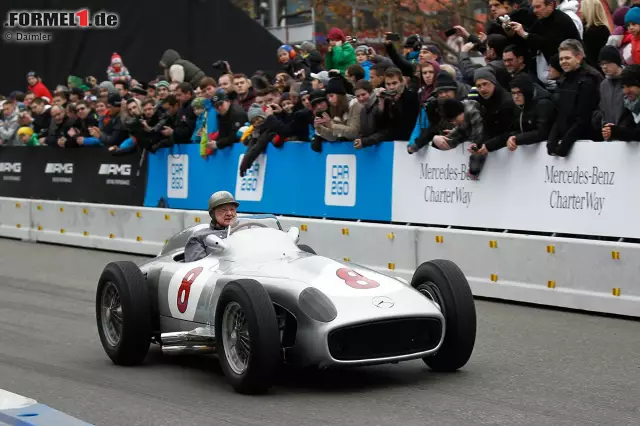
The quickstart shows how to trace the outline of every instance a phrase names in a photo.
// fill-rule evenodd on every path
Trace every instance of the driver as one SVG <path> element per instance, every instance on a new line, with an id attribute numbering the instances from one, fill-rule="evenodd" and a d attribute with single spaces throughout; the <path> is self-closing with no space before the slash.
<path id="1" fill-rule="evenodd" d="M 207 236 L 213 234 L 221 238 L 226 238 L 228 231 L 228 227 L 236 221 L 237 215 L 236 211 L 239 204 L 230 192 L 224 191 L 218 191 L 211 196 L 208 203 L 208 210 L 212 220 L 208 229 L 204 229 L 196 232 L 190 237 L 186 244 L 185 251 L 185 262 L 191 262 L 199 260 L 205 257 L 211 253 L 211 249 L 206 245 L 205 240 Z"/>

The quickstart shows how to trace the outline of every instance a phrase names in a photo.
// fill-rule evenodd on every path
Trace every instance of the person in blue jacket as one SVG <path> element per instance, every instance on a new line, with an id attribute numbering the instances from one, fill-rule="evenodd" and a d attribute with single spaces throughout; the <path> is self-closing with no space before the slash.
<path id="1" fill-rule="evenodd" d="M 356 48 L 356 59 L 365 72 L 364 80 L 370 81 L 369 72 L 373 64 L 369 59 L 369 55 L 370 49 L 367 45 L 361 45 Z"/>

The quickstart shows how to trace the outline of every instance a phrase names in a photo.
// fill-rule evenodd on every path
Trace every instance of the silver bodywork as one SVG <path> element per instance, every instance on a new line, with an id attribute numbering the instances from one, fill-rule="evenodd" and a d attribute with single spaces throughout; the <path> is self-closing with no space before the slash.
<path id="1" fill-rule="evenodd" d="M 366 365 L 395 362 L 420 358 L 434 354 L 441 346 L 445 333 L 445 321 L 438 305 L 403 281 L 358 265 L 307 253 L 298 249 L 296 232 L 284 232 L 274 216 L 242 217 L 242 219 L 267 223 L 269 228 L 245 228 L 231 234 L 224 240 L 228 248 L 198 261 L 187 263 L 183 261 L 185 243 L 192 233 L 208 226 L 204 224 L 186 229 L 172 238 L 157 257 L 139 265 L 148 282 L 153 308 L 158 318 L 157 331 L 162 337 L 160 342 L 170 350 L 172 338 L 184 350 L 185 332 L 189 332 L 190 340 L 197 342 L 190 347 L 196 352 L 206 352 L 207 342 L 212 340 L 216 305 L 221 291 L 227 283 L 239 279 L 254 279 L 264 286 L 277 310 L 286 311 L 294 338 L 289 344 L 283 341 L 283 349 L 287 362 L 323 367 L 335 365 Z M 370 346 L 372 338 L 381 350 L 376 354 L 363 354 L 361 350 L 357 356 L 333 357 L 329 342 L 331 333 L 342 328 L 365 324 L 380 323 L 385 335 L 366 335 Z M 414 321 L 422 320 L 431 325 L 432 343 L 418 350 L 390 348 L 390 342 L 403 330 L 393 331 L 394 324 L 401 325 L 397 320 Z M 340 269 L 342 277 L 355 275 L 352 270 L 364 277 L 351 285 L 337 274 Z M 337 337 L 332 340 L 335 349 L 340 347 Z M 364 339 L 366 333 L 356 331 L 349 336 L 361 335 Z M 185 298 L 185 287 L 189 287 L 189 298 Z M 183 336 L 179 340 L 172 336 Z"/>

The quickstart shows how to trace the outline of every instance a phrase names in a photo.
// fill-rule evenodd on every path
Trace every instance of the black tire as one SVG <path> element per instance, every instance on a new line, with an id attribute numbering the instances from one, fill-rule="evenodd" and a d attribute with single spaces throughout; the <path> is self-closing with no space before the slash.
<path id="1" fill-rule="evenodd" d="M 475 304 L 468 281 L 459 267 L 451 261 L 438 259 L 424 263 L 418 267 L 412 278 L 411 285 L 427 297 L 434 299 L 442 306 L 445 319 L 445 336 L 442 346 L 435 355 L 423 358 L 424 362 L 433 370 L 439 372 L 453 372 L 463 367 L 469 360 L 474 348 L 477 328 Z"/>
<path id="2" fill-rule="evenodd" d="M 303 251 L 309 253 L 316 255 L 317 254 L 314 249 L 313 250 L 310 246 L 303 244 L 298 244 L 298 248 Z"/>
<path id="3" fill-rule="evenodd" d="M 96 315 L 98 330 L 101 342 L 105 351 L 114 364 L 125 366 L 139 365 L 143 362 L 148 352 L 152 333 L 151 326 L 150 303 L 147 286 L 144 277 L 136 264 L 129 261 L 110 262 L 101 273 L 96 294 Z M 111 291 L 114 287 L 117 292 L 120 301 L 122 326 L 118 343 L 113 344 L 104 329 L 102 303 L 106 291 Z"/>
<path id="4" fill-rule="evenodd" d="M 222 369 L 229 382 L 236 392 L 246 394 L 258 394 L 267 392 L 274 382 L 278 367 L 281 361 L 281 353 L 280 334 L 275 309 L 267 292 L 259 282 L 251 279 L 241 279 L 228 283 L 222 291 L 216 308 L 215 323 L 216 349 Z M 249 354 L 246 369 L 239 374 L 231 367 L 225 351 L 222 327 L 224 310 L 234 302 L 241 307 L 246 319 L 250 343 Z"/>

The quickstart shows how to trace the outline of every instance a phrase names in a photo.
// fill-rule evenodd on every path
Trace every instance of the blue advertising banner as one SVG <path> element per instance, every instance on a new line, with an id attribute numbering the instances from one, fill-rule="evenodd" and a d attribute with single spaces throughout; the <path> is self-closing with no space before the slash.
<path id="1" fill-rule="evenodd" d="M 391 213 L 394 143 L 388 142 L 362 150 L 355 150 L 350 142 L 324 144 L 322 154 L 312 151 L 308 143 L 287 142 L 280 149 L 270 145 L 265 153 L 259 156 L 243 178 L 239 176 L 239 167 L 246 149 L 245 145 L 237 144 L 228 149 L 220 150 L 206 159 L 200 158 L 198 145 L 177 145 L 172 148 L 165 148 L 148 157 L 148 183 L 145 200 L 145 207 L 156 207 L 163 198 L 169 208 L 201 210 L 206 210 L 209 196 L 217 190 L 229 190 L 241 204 L 238 211 L 249 213 L 262 213 L 342 219 L 356 219 L 380 221 L 390 221 Z"/>

